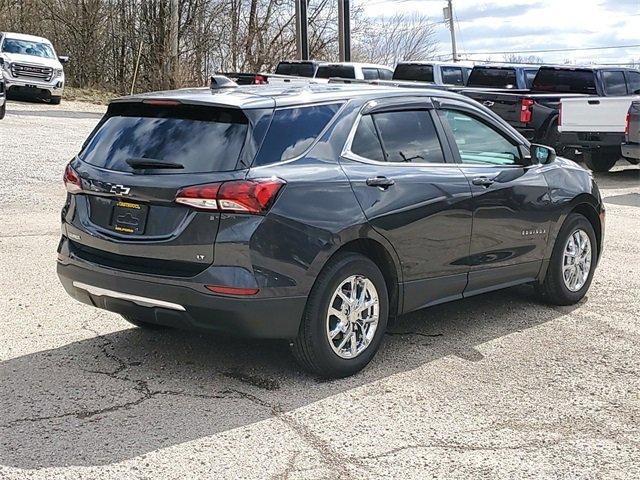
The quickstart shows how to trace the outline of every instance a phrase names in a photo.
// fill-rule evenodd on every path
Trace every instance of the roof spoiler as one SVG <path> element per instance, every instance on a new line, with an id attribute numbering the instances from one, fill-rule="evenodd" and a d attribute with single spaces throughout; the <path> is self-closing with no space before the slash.
<path id="1" fill-rule="evenodd" d="M 210 78 L 210 86 L 211 90 L 216 90 L 226 88 L 234 88 L 238 86 L 238 84 L 229 78 L 223 75 L 212 75 Z"/>

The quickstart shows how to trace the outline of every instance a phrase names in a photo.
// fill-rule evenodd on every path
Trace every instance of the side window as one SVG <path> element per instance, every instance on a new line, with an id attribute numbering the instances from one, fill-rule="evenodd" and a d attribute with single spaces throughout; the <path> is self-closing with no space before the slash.
<path id="1" fill-rule="evenodd" d="M 529 69 L 524 71 L 526 87 L 527 89 L 531 89 L 533 82 L 534 79 L 537 73 L 537 70 L 533 70 Z"/>
<path id="2" fill-rule="evenodd" d="M 627 94 L 625 79 L 622 71 L 603 71 L 602 74 L 604 84 L 605 92 L 606 96 L 622 96 Z"/>
<path id="3" fill-rule="evenodd" d="M 366 115 L 361 117 L 352 142 L 351 149 L 353 153 L 365 158 L 378 161 L 385 161 L 384 155 L 381 144 L 374 125 L 373 120 L 371 115 Z"/>
<path id="4" fill-rule="evenodd" d="M 293 158 L 301 154 L 311 145 L 340 108 L 341 104 L 328 104 L 303 107 L 275 109 L 272 120 L 259 152 L 254 162 L 255 166 L 265 165 Z"/>
<path id="5" fill-rule="evenodd" d="M 640 73 L 627 71 L 626 73 L 628 89 L 629 94 L 640 94 Z"/>
<path id="6" fill-rule="evenodd" d="M 381 137 L 381 141 L 387 161 L 392 162 L 437 163 L 444 163 L 444 158 L 442 150 L 430 112 L 425 110 L 386 112 L 374 114 L 373 119 Z"/>
<path id="7" fill-rule="evenodd" d="M 374 68 L 362 68 L 363 75 L 364 79 L 369 80 L 375 80 L 379 78 L 378 75 L 378 70 Z"/>
<path id="8" fill-rule="evenodd" d="M 378 69 L 378 75 L 380 79 L 385 80 L 391 80 L 393 77 L 393 72 L 389 70 L 383 69 Z"/>
<path id="9" fill-rule="evenodd" d="M 443 83 L 447 84 L 458 85 L 463 85 L 464 83 L 462 69 L 457 67 L 442 67 L 441 70 L 442 75 Z"/>
<path id="10" fill-rule="evenodd" d="M 442 110 L 443 117 L 451 129 L 463 163 L 470 164 L 513 165 L 522 164 L 518 146 L 514 145 L 501 134 L 488 125 L 473 117 L 457 110 Z"/>

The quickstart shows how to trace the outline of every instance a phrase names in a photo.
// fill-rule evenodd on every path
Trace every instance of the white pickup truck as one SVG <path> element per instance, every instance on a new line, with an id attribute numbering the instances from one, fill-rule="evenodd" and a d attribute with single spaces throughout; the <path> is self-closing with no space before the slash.
<path id="1" fill-rule="evenodd" d="M 62 64 L 70 59 L 66 56 L 57 56 L 52 43 L 45 38 L 10 32 L 0 32 L 0 66 L 4 71 L 7 93 L 17 94 L 49 100 L 53 104 L 59 104 L 64 90 L 65 78 Z"/>
<path id="2" fill-rule="evenodd" d="M 562 145 L 582 151 L 586 165 L 594 171 L 609 171 L 621 156 L 621 146 L 624 140 L 627 113 L 632 102 L 640 100 L 640 72 L 628 69 L 620 72 L 607 72 L 611 74 L 619 74 L 620 80 L 617 84 L 610 82 L 608 88 L 616 91 L 606 92 L 608 96 L 592 96 L 565 98 L 561 100 L 558 128 Z"/>

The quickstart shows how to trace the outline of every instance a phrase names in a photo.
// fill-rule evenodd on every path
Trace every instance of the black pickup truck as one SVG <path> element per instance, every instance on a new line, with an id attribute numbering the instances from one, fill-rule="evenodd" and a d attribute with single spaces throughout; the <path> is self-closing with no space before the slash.
<path id="1" fill-rule="evenodd" d="M 527 88 L 522 88 L 522 82 L 501 88 L 463 88 L 459 92 L 476 100 L 491 109 L 505 120 L 530 141 L 551 146 L 562 153 L 564 149 L 558 129 L 559 107 L 561 98 L 576 96 L 607 96 L 607 72 L 611 70 L 620 70 L 620 68 L 581 67 L 563 66 L 541 66 Z M 473 87 L 472 80 L 475 72 L 471 72 L 468 84 Z"/>

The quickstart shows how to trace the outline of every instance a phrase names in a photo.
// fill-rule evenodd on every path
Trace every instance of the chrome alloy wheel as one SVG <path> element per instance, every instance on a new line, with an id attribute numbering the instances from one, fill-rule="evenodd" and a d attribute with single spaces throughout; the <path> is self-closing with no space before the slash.
<path id="1" fill-rule="evenodd" d="M 371 280 L 361 275 L 352 275 L 341 282 L 331 297 L 327 314 L 326 330 L 329 343 L 336 354 L 342 358 L 349 359 L 357 357 L 369 346 L 374 337 L 379 322 L 379 298 L 377 290 Z"/>
<path id="2" fill-rule="evenodd" d="M 564 249 L 562 273 L 565 286 L 572 292 L 577 292 L 584 286 L 587 281 L 591 267 L 591 244 L 590 239 L 586 232 L 582 229 L 578 229 L 571 234 L 566 243 Z"/>

